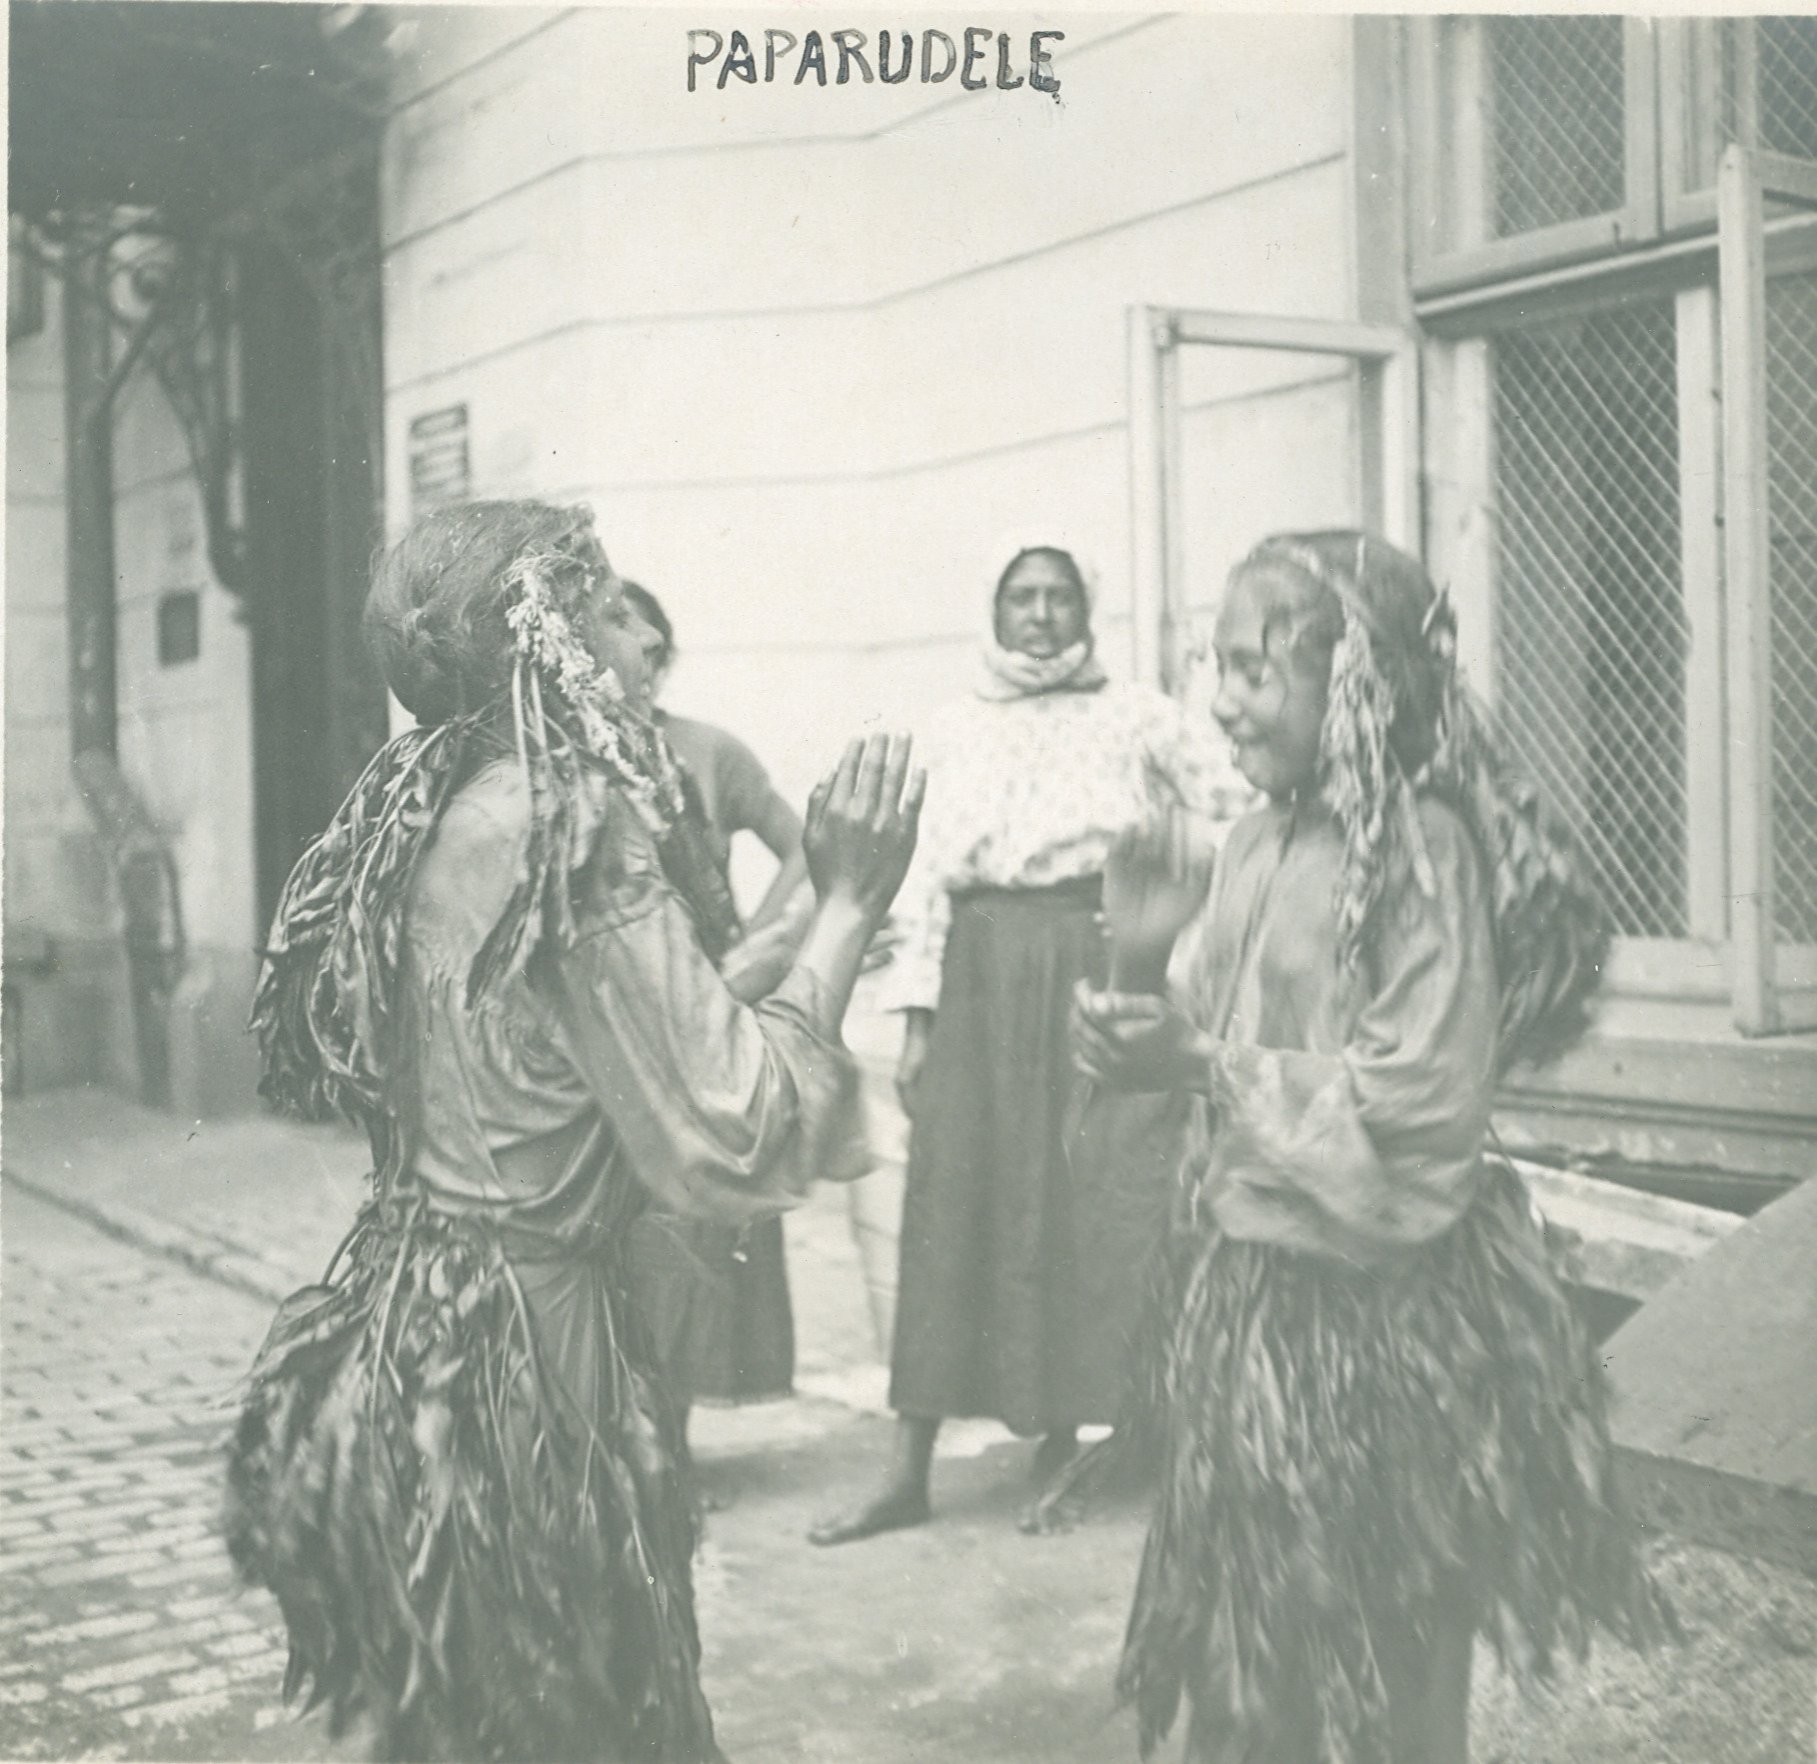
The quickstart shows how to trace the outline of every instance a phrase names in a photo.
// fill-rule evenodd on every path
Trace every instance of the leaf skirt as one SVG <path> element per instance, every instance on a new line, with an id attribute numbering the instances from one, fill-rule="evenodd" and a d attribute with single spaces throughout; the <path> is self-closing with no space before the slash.
<path id="1" fill-rule="evenodd" d="M 337 1734 L 357 1719 L 369 1723 L 378 1755 L 392 1758 L 657 1760 L 679 1764 L 717 1757 L 699 1679 L 690 1569 L 694 1535 L 681 1443 L 645 1355 L 625 1337 L 627 1310 L 600 1257 L 509 1254 L 495 1230 L 417 1206 L 365 1210 L 328 1284 L 302 1289 L 283 1304 L 254 1366 L 228 1457 L 225 1518 L 229 1548 L 243 1578 L 276 1594 L 290 1635 L 287 1699 L 307 1681 Z"/>
<path id="2" fill-rule="evenodd" d="M 1293 1755 L 1307 1743 L 1336 1764 L 1389 1764 L 1384 1661 L 1426 1648 L 1466 1594 L 1479 1632 L 1522 1677 L 1548 1678 L 1561 1654 L 1583 1656 L 1596 1627 L 1638 1646 L 1671 1626 L 1614 1492 L 1601 1369 L 1564 1287 L 1562 1256 L 1547 1240 L 1515 1172 L 1495 1161 L 1469 1213 L 1390 1276 L 1175 1225 L 1162 1300 L 1161 1351 L 1148 1372 L 1146 1403 L 1163 1444 L 1163 1477 L 1130 1620 L 1117 1688 L 1137 1712 L 1144 1755 L 1169 1732 L 1186 1697 L 1188 1764 L 1228 1764 Z"/>

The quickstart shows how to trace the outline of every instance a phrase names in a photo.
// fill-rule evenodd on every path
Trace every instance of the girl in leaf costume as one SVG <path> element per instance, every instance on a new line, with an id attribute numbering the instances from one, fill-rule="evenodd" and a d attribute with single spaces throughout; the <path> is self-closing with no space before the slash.
<path id="1" fill-rule="evenodd" d="M 378 566 L 366 624 L 393 691 L 420 723 L 384 748 L 286 885 L 255 998 L 268 1098 L 301 1114 L 345 1113 L 367 1128 L 375 1161 L 371 1195 L 325 1279 L 284 1303 L 257 1360 L 228 1458 L 226 1533 L 241 1573 L 277 1594 L 292 1642 L 286 1695 L 308 1680 L 336 1730 L 361 1717 L 385 1758 L 609 1759 L 691 1764 L 718 1756 L 698 1680 L 685 1450 L 627 1296 L 624 1240 L 648 1192 L 670 1208 L 740 1222 L 783 1208 L 812 1176 L 851 1164 L 855 1075 L 838 1033 L 859 961 L 907 867 L 919 803 L 904 743 L 877 738 L 849 749 L 810 807 L 807 848 L 819 905 L 792 971 L 760 1006 L 738 1004 L 713 966 L 732 924 L 723 884 L 660 735 L 640 708 L 649 632 L 626 602 L 584 511 L 522 502 L 468 504 L 425 517 Z"/>
<path id="2" fill-rule="evenodd" d="M 1470 1642 L 1480 1632 L 1515 1666 L 1547 1674 L 1562 1651 L 1583 1652 L 1596 1626 L 1638 1643 L 1664 1621 L 1614 1497 L 1600 1369 L 1568 1299 L 1555 1254 L 1515 1172 L 1486 1148 L 1494 1081 L 1513 1063 L 1551 1058 L 1581 1031 L 1607 937 L 1566 846 L 1498 760 L 1456 670 L 1452 614 L 1416 562 L 1383 542 L 1345 531 L 1271 538 L 1237 569 L 1217 625 L 1217 715 L 1266 805 L 1233 828 L 1210 879 L 1177 829 L 1132 830 L 1112 853 L 1105 896 L 1120 990 L 1078 995 L 1074 1042 L 1083 1069 L 1108 1086 L 1192 1092 L 1197 1104 L 1160 1289 L 1146 1408 L 1163 1444 L 1163 1478 L 1127 1635 L 1118 1688 L 1137 1708 L 1145 1753 L 1170 1730 L 1186 1695 L 1190 1764 L 1453 1764 L 1466 1756 Z"/>

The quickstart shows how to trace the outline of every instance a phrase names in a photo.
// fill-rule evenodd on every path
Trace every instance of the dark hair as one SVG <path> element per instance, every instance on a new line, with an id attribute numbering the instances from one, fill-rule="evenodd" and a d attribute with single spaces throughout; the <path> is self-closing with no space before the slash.
<path id="1" fill-rule="evenodd" d="M 642 619 L 657 632 L 662 641 L 664 663 L 672 659 L 675 652 L 674 633 L 672 623 L 656 596 L 640 583 L 627 579 L 621 579 L 622 592 L 630 600 Z"/>
<path id="2" fill-rule="evenodd" d="M 1082 598 L 1089 600 L 1084 574 L 1073 555 L 1061 546 L 1035 545 L 1022 548 L 1013 555 L 1000 573 L 994 593 L 994 599 L 1001 597 L 1012 573 L 1022 561 L 1032 556 L 1047 557 L 1062 565 L 1071 577 Z"/>
<path id="3" fill-rule="evenodd" d="M 363 619 L 365 636 L 392 693 L 422 724 L 438 724 L 476 709 L 508 688 L 515 651 L 513 637 L 506 620 L 506 573 L 519 558 L 536 551 L 567 565 L 556 573 L 576 585 L 607 567 L 589 509 L 524 500 L 480 500 L 451 505 L 425 514 L 377 561 Z"/>

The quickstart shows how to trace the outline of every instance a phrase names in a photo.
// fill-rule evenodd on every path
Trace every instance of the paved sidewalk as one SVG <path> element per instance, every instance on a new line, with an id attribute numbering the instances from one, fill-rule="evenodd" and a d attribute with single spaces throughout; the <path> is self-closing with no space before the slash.
<path id="1" fill-rule="evenodd" d="M 296 1722 L 277 1705 L 283 1645 L 271 1600 L 234 1589 L 217 1533 L 219 1454 L 235 1384 L 265 1328 L 274 1296 L 317 1274 L 356 1207 L 365 1161 L 353 1135 L 263 1120 L 185 1124 L 95 1091 L 9 1102 L 4 1125 L 4 1423 L 0 1430 L 0 1758 L 352 1759 L 359 1736 L 330 1742 L 316 1717 Z M 1145 1500 L 1134 1492 L 1109 1503 L 1073 1536 L 1030 1541 L 1013 1529 L 1030 1453 L 988 1425 L 953 1426 L 942 1433 L 933 1526 L 830 1552 L 805 1546 L 807 1524 L 873 1477 L 888 1443 L 874 1333 L 844 1191 L 826 1188 L 788 1220 L 804 1394 L 789 1402 L 696 1414 L 694 1442 L 710 1490 L 730 1503 L 713 1518 L 698 1566 L 708 1685 L 728 1755 L 741 1764 L 1134 1764 L 1134 1733 L 1111 1706 L 1110 1682 L 1142 1540 Z M 1611 1649 L 1565 1677 L 1556 1700 L 1524 1704 L 1480 1653 L 1472 1748 L 1477 1764 L 1810 1764 L 1817 1699 L 1817 1588 L 1787 1572 L 1671 1545 L 1660 1561 L 1691 1638 L 1644 1661 Z"/>
<path id="2" fill-rule="evenodd" d="M 363 1137 L 349 1127 L 309 1125 L 265 1115 L 223 1120 L 189 1121 L 98 1088 L 74 1088 L 9 1099 L 5 1107 L 0 1155 L 8 1182 L 103 1230 L 270 1304 L 320 1275 L 351 1223 L 362 1199 L 369 1160 Z M 852 1224 L 854 1190 L 822 1184 L 785 1221 L 797 1330 L 798 1383 L 803 1390 L 872 1412 L 882 1409 L 886 1379 Z"/>

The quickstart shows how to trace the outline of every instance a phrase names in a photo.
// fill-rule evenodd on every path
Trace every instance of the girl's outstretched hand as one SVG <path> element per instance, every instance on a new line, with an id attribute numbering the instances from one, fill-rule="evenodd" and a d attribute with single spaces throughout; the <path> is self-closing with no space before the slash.
<path id="1" fill-rule="evenodd" d="M 1145 823 L 1125 829 L 1113 843 L 1105 867 L 1103 910 L 1110 943 L 1112 986 L 1131 992 L 1157 993 L 1164 988 L 1167 960 L 1180 933 L 1201 909 L 1209 889 L 1215 856 L 1210 830 L 1176 807 Z"/>
<path id="2" fill-rule="evenodd" d="M 1076 987 L 1071 1015 L 1074 1062 L 1085 1075 L 1108 1088 L 1127 1091 L 1204 1090 L 1209 1082 L 1209 1061 L 1202 1034 L 1168 1000 L 1154 994 L 1095 990 L 1083 981 Z"/>
<path id="3" fill-rule="evenodd" d="M 874 927 L 880 925 L 904 878 L 916 844 L 919 814 L 926 787 L 925 772 L 911 768 L 912 744 L 908 736 L 873 736 L 850 742 L 837 766 L 821 782 L 810 797 L 803 842 L 809 872 L 820 901 L 841 900 L 855 906 Z"/>

